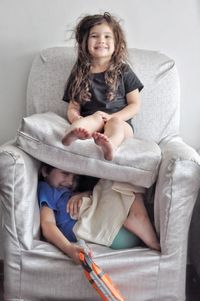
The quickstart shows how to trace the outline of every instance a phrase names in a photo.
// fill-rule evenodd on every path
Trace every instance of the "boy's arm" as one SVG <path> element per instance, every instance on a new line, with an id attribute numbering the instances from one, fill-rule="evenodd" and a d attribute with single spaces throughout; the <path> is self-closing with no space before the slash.
<path id="1" fill-rule="evenodd" d="M 89 197 L 92 193 L 92 191 L 84 191 L 86 192 L 77 193 L 72 196 L 69 200 L 67 204 L 66 210 L 70 215 L 73 218 L 78 219 L 79 211 L 80 208 L 82 204 L 82 197 Z"/>
<path id="2" fill-rule="evenodd" d="M 78 119 L 81 118 L 80 111 L 80 104 L 78 104 L 78 103 L 74 101 L 70 101 L 68 105 L 67 112 L 67 118 L 70 123 L 72 123 Z"/>
<path id="3" fill-rule="evenodd" d="M 53 244 L 57 247 L 62 251 L 73 259 L 75 263 L 80 264 L 81 264 L 79 257 L 79 252 L 84 250 L 81 247 L 71 243 L 62 233 L 58 228 L 56 224 L 55 218 L 53 210 L 46 206 L 43 206 L 40 210 L 40 219 L 41 227 L 43 235 L 46 239 L 48 241 Z"/>

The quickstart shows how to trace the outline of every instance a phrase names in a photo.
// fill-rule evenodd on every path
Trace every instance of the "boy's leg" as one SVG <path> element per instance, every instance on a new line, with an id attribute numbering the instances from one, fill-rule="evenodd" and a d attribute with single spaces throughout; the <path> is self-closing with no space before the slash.
<path id="1" fill-rule="evenodd" d="M 78 139 L 84 140 L 87 139 L 91 138 L 92 134 L 97 131 L 101 130 L 103 128 L 104 122 L 101 116 L 97 114 L 94 114 L 86 117 L 82 117 L 74 122 L 70 127 L 65 136 L 63 137 L 62 142 L 65 145 L 69 145 L 74 141 Z"/>
<path id="2" fill-rule="evenodd" d="M 126 138 L 133 137 L 133 131 L 130 125 L 126 122 L 118 119 L 119 118 L 114 117 L 109 120 L 106 123 L 104 127 L 104 133 L 95 132 L 93 135 L 94 140 L 96 144 L 100 146 L 102 149 L 104 154 L 104 158 L 107 160 L 112 160 L 114 155 L 114 153 L 117 148 Z"/>
<path id="3" fill-rule="evenodd" d="M 125 222 L 124 223 L 124 227 L 138 236 L 145 244 L 151 248 L 159 251 L 160 249 L 160 245 L 157 238 L 156 234 L 150 220 L 146 209 L 144 203 L 143 199 L 143 195 L 140 193 L 136 193 L 135 195 L 135 199 L 132 205 L 128 216 Z"/>

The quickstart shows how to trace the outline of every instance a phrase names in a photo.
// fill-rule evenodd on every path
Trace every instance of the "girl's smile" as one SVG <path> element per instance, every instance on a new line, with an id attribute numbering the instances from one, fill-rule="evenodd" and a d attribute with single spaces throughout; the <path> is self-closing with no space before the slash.
<path id="1" fill-rule="evenodd" d="M 108 60 L 110 60 L 115 49 L 115 45 L 114 36 L 113 32 L 107 23 L 102 23 L 91 28 L 88 39 L 88 50 L 92 58 L 97 59 L 105 58 Z"/>

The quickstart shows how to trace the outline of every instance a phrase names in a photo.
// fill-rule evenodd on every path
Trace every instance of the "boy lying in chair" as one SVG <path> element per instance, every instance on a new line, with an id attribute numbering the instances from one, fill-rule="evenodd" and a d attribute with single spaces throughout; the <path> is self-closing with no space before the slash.
<path id="1" fill-rule="evenodd" d="M 81 264 L 79 254 L 83 250 L 76 242 L 80 239 L 108 246 L 114 249 L 130 248 L 140 244 L 140 239 L 150 248 L 160 251 L 160 246 L 143 202 L 143 188 L 139 188 L 129 184 L 102 179 L 98 181 L 93 190 L 79 193 L 74 193 L 75 174 L 61 170 L 45 164 L 41 166 L 41 174 L 43 178 L 38 185 L 38 197 L 40 208 L 41 228 L 44 237 L 73 259 L 77 264 Z"/>

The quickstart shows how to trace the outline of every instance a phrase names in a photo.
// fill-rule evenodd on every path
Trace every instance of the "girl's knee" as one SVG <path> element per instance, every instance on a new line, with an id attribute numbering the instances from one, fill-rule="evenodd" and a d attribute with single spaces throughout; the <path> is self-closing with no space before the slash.
<path id="1" fill-rule="evenodd" d="M 91 115 L 89 116 L 91 116 L 97 121 L 102 122 L 103 121 L 102 114 L 101 116 L 100 112 L 96 111 L 98 112 L 96 112 Z"/>
<path id="2" fill-rule="evenodd" d="M 107 122 L 107 123 L 111 123 L 121 126 L 124 122 L 124 121 L 115 116 L 111 117 Z"/>
<path id="3" fill-rule="evenodd" d="M 107 122 L 107 125 L 109 125 L 117 127 L 122 130 L 124 130 L 124 134 L 125 138 L 132 137 L 133 135 L 133 130 L 131 126 L 125 121 L 115 116 L 111 117 Z"/>
<path id="4" fill-rule="evenodd" d="M 102 118 L 99 111 L 96 112 L 91 115 L 92 116 L 96 118 L 100 118 L 101 117 Z"/>

